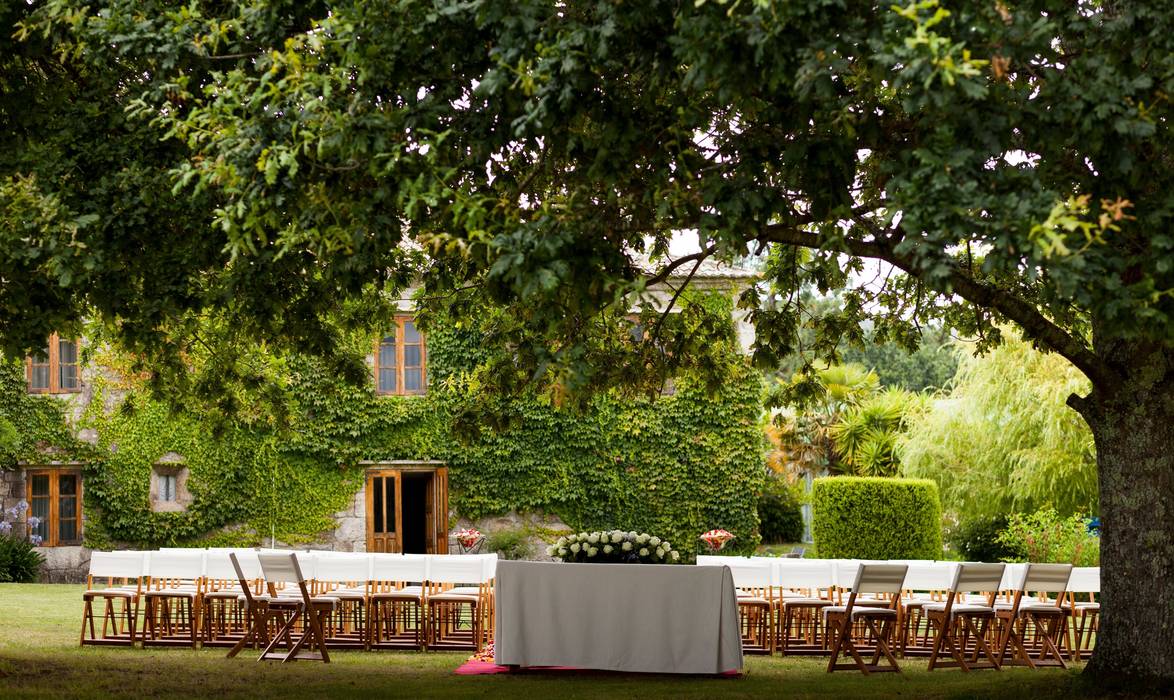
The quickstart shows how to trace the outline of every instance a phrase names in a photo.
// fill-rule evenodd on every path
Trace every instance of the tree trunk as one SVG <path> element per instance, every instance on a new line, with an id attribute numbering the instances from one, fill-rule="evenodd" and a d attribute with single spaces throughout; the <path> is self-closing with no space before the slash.
<path id="1" fill-rule="evenodd" d="M 1167 352 L 1131 352 L 1134 363 L 1121 383 L 1114 387 L 1097 386 L 1089 397 L 1069 400 L 1090 425 L 1096 445 L 1101 507 L 1101 624 L 1094 653 L 1086 671 L 1098 683 L 1115 685 L 1120 682 L 1168 687 L 1174 685 L 1174 375 Z"/>

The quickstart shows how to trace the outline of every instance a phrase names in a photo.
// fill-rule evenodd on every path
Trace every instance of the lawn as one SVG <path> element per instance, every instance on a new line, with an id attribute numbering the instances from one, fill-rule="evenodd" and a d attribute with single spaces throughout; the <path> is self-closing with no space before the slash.
<path id="1" fill-rule="evenodd" d="M 466 677 L 452 674 L 467 653 L 339 652 L 332 654 L 333 664 L 258 664 L 248 654 L 229 661 L 224 650 L 81 648 L 77 645 L 81 611 L 80 586 L 0 584 L 0 694 L 1 698 L 114 697 L 321 698 L 325 697 L 486 698 L 608 698 L 627 697 L 654 698 L 861 697 L 947 698 L 1028 697 L 1038 700 L 1076 695 L 1082 686 L 1078 673 L 1055 670 L 1033 672 L 1023 669 L 965 674 L 953 669 L 927 673 L 925 660 L 907 660 L 902 675 L 825 674 L 821 659 L 748 657 L 744 676 L 737 679 L 680 678 L 660 676 L 602 675 L 568 677 L 547 675 Z"/>

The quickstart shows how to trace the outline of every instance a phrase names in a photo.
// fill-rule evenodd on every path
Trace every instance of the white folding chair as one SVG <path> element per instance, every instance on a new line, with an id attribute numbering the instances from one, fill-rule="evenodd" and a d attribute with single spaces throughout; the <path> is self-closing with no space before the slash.
<path id="1" fill-rule="evenodd" d="M 1072 571 L 1068 587 L 1068 601 L 1066 607 L 1069 613 L 1069 621 L 1070 637 L 1069 652 L 1072 659 L 1079 662 L 1083 652 L 1091 652 L 1094 646 L 1093 640 L 1098 628 L 1100 604 L 1096 597 L 1100 592 L 1100 567 L 1075 567 Z M 1077 600 L 1077 594 L 1086 594 L 1087 600 Z"/>
<path id="2" fill-rule="evenodd" d="M 1026 665 L 1033 669 L 1042 666 L 1067 667 L 1058 646 L 1065 631 L 1067 616 L 1062 606 L 1064 595 L 1073 568 L 1071 564 L 1032 564 L 1027 565 L 1018 587 L 1013 589 L 1012 603 L 996 605 L 996 617 L 1000 626 L 998 664 Z M 1024 600 L 1025 595 L 1031 592 L 1056 595 L 1056 600 Z M 1028 648 L 1027 632 L 1032 632 L 1031 649 Z M 1004 660 L 1009 647 L 1013 654 L 1010 660 Z"/>
<path id="3" fill-rule="evenodd" d="M 926 604 L 943 600 L 943 593 L 949 589 L 954 572 L 954 566 L 949 562 L 922 560 L 892 561 L 895 564 L 905 564 L 909 566 L 899 608 L 901 618 L 898 645 L 903 656 L 922 655 L 932 653 L 932 631 L 924 616 L 924 608 Z"/>
<path id="4" fill-rule="evenodd" d="M 833 562 L 827 560 L 783 558 L 773 561 L 775 585 L 781 590 L 776 629 L 776 646 L 783 654 L 808 655 L 822 655 L 827 651 L 822 639 L 821 610 L 833 604 L 829 596 L 834 585 L 835 575 Z"/>
<path id="5" fill-rule="evenodd" d="M 945 601 L 929 601 L 924 604 L 926 619 L 935 633 L 928 667 L 932 672 L 935 668 L 957 667 L 966 672 L 977 669 L 999 669 L 1000 665 L 987 641 L 995 619 L 994 599 L 1003 575 L 1005 564 L 963 563 L 956 565 Z M 988 597 L 982 604 L 967 599 L 968 593 L 984 593 Z M 953 662 L 937 662 L 943 650 L 953 658 Z M 965 656 L 971 642 L 973 646 L 969 662 Z"/>
<path id="6" fill-rule="evenodd" d="M 773 560 L 764 558 L 724 557 L 724 563 L 730 570 L 737 597 L 742 645 L 744 653 L 770 654 L 773 647 L 774 616 L 777 605 L 774 594 Z"/>
<path id="7" fill-rule="evenodd" d="M 145 599 L 142 641 L 144 646 L 196 646 L 199 632 L 201 609 L 201 588 L 204 571 L 206 553 L 202 550 L 188 549 L 169 549 L 151 553 L 147 566 L 150 586 L 142 593 Z"/>
<path id="8" fill-rule="evenodd" d="M 370 554 L 353 552 L 316 552 L 315 557 L 316 572 L 314 577 L 320 593 L 338 599 L 339 604 L 328 620 L 325 630 L 328 644 L 333 647 L 366 648 L 367 644 L 368 605 L 367 601 L 372 562 Z"/>
<path id="9" fill-rule="evenodd" d="M 284 621 L 260 655 L 259 660 L 279 660 L 283 662 L 298 660 L 314 660 L 330 663 L 323 628 L 325 620 L 338 603 L 338 599 L 325 596 L 312 597 L 299 563 L 299 556 L 291 551 L 284 554 L 259 553 L 258 558 L 269 593 L 267 600 L 267 609 L 270 616 L 284 617 Z M 298 596 L 278 595 L 276 587 L 280 583 L 297 585 Z M 284 640 L 286 653 L 274 650 Z M 301 624 L 300 635 L 293 639 L 300 620 Z"/>
<path id="10" fill-rule="evenodd" d="M 840 670 L 859 670 L 863 673 L 878 672 L 900 672 L 899 666 L 890 649 L 890 642 L 898 620 L 897 607 L 908 567 L 903 564 L 874 564 L 860 563 L 845 606 L 830 606 L 823 609 L 832 642 L 828 672 Z M 871 662 L 866 664 L 856 644 L 856 629 L 859 624 L 868 633 L 876 645 Z M 884 606 L 879 598 L 865 601 L 864 605 L 858 605 L 857 600 L 862 595 L 890 596 L 888 607 Z M 837 664 L 840 654 L 845 650 L 851 655 L 854 664 Z M 882 655 L 889 664 L 881 666 L 879 662 Z"/>
<path id="11" fill-rule="evenodd" d="M 485 615 L 489 600 L 487 569 L 484 558 L 476 555 L 426 555 L 428 590 L 426 600 L 426 622 L 425 649 L 458 649 L 479 651 L 484 641 Z"/>
<path id="12" fill-rule="evenodd" d="M 130 646 L 134 644 L 139 603 L 141 595 L 145 563 L 144 553 L 137 551 L 119 551 L 111 552 L 93 551 L 91 555 L 87 580 L 87 589 L 83 594 L 83 617 L 80 644 Z M 102 636 L 96 634 L 93 606 L 95 599 L 103 600 Z M 95 588 L 96 581 L 104 578 L 107 582 L 105 588 Z M 121 601 L 121 610 L 117 605 Z"/>
<path id="13" fill-rule="evenodd" d="M 427 555 L 384 553 L 371 554 L 371 563 L 368 623 L 368 648 L 379 649 L 422 649 L 424 644 L 424 628 L 425 584 L 427 576 Z"/>

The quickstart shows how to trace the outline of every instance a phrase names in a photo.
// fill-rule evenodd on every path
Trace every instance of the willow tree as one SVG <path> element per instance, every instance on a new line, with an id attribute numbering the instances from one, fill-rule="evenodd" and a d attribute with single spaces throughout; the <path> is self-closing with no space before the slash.
<path id="1" fill-rule="evenodd" d="M 39 251 L 0 271 L 4 296 L 26 289 L 30 308 L 4 307 L 19 322 L 1 331 L 9 348 L 29 347 L 38 294 L 57 299 L 62 323 L 91 302 L 115 320 L 146 294 L 142 279 L 111 277 L 97 295 L 121 300 L 112 308 L 67 272 L 76 262 L 55 245 L 65 239 L 86 244 L 75 256 L 102 271 L 119 261 L 101 254 L 153 223 L 126 221 L 90 196 L 86 171 L 28 179 L 70 153 L 95 146 L 119 151 L 114 168 L 166 167 L 188 218 L 167 217 L 171 238 L 195 246 L 171 261 L 201 293 L 181 307 L 275 321 L 243 325 L 310 345 L 327 303 L 422 272 L 427 302 L 458 313 L 487 302 L 505 310 L 496 342 L 509 343 L 516 381 L 590 390 L 631 376 L 623 363 L 599 362 L 598 321 L 673 272 L 688 274 L 705 260 L 766 253 L 766 281 L 742 298 L 757 327 L 756 360 L 770 366 L 792 351 L 801 324 L 813 324 L 824 355 L 871 323 L 876 339 L 916 343 L 918 324 L 934 316 L 991 347 L 1004 323 L 1080 368 L 1093 388 L 1068 402 L 1089 424 L 1096 443 L 1104 530 L 1103 625 L 1089 670 L 1101 675 L 1174 679 L 1174 606 L 1152 603 L 1174 600 L 1174 452 L 1169 449 L 1174 413 L 1174 249 L 1170 95 L 1174 93 L 1174 21 L 1164 1 L 1032 0 L 894 6 L 860 0 L 618 3 L 570 0 L 262 2 L 171 5 L 147 0 L 50 0 L 18 9 L 17 36 L 45 49 L 41 64 L 64 66 L 50 86 L 75 86 L 93 115 L 119 114 L 126 122 L 98 144 L 59 138 L 54 150 L 26 150 L 6 184 L 21 220 L 49 217 L 34 238 L 3 230 L 7 247 Z M 843 310 L 810 319 L 797 291 L 807 285 L 843 290 Z M 672 234 L 695 230 L 699 251 L 670 260 L 665 254 Z M 163 137 L 165 153 L 140 153 L 129 135 Z M 675 329 L 656 318 L 646 342 L 660 348 Z M 677 350 L 656 372 L 688 359 L 691 348 L 676 332 Z M 408 269 L 412 249 L 429 252 L 422 269 Z M 96 76 L 107 76 L 104 95 L 83 89 Z M 37 76 L 28 66 L 5 60 L 4 71 Z M 654 270 L 635 263 L 637 251 L 660 263 Z"/>

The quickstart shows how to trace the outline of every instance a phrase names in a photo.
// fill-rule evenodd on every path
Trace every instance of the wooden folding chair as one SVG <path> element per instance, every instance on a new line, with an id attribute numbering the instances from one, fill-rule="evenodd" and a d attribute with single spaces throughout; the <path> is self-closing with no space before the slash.
<path id="1" fill-rule="evenodd" d="M 262 580 L 263 576 L 256 552 L 251 551 L 229 552 L 229 559 L 234 571 L 239 587 L 239 594 L 244 602 L 244 613 L 245 627 L 244 632 L 228 652 L 227 658 L 233 658 L 248 645 L 256 648 L 269 643 L 268 625 L 269 621 L 268 603 L 269 595 L 259 593 L 258 582 Z"/>
<path id="2" fill-rule="evenodd" d="M 1069 638 L 1068 652 L 1071 659 L 1079 662 L 1083 653 L 1092 651 L 1094 638 L 1098 628 L 1100 605 L 1095 596 L 1100 593 L 1100 567 L 1075 567 L 1072 572 L 1068 586 L 1065 608 L 1069 615 L 1068 625 L 1069 631 Z M 1077 600 L 1077 594 L 1085 594 L 1088 600 Z"/>
<path id="3" fill-rule="evenodd" d="M 410 554 L 376 553 L 371 556 L 371 565 L 368 622 L 368 649 L 422 649 L 424 644 L 424 617 L 427 555 Z"/>
<path id="4" fill-rule="evenodd" d="M 898 621 L 897 605 L 907 571 L 907 565 L 875 564 L 860 564 L 846 605 L 825 607 L 823 611 L 832 641 L 831 654 L 827 671 L 858 670 L 865 674 L 872 672 L 899 672 L 900 668 L 890 649 L 890 643 Z M 870 663 L 864 663 L 855 636 L 859 623 L 875 642 L 875 649 Z M 867 605 L 857 605 L 857 598 L 862 594 L 886 595 L 891 597 L 887 607 L 880 606 L 880 600 L 869 600 Z M 852 664 L 837 664 L 840 654 L 846 650 L 853 660 Z M 883 655 L 888 665 L 878 663 Z"/>
<path id="5" fill-rule="evenodd" d="M 822 655 L 828 653 L 822 637 L 822 610 L 832 605 L 830 597 L 834 581 L 833 563 L 824 560 L 779 559 L 774 562 L 774 576 L 778 592 L 774 647 L 784 655 Z"/>
<path id="6" fill-rule="evenodd" d="M 267 615 L 283 617 L 284 621 L 261 654 L 258 660 L 279 660 L 283 662 L 298 660 L 314 660 L 329 663 L 329 656 L 325 642 L 324 623 L 338 603 L 338 599 L 325 596 L 312 597 L 295 553 L 279 554 L 259 553 L 258 558 L 269 593 L 265 600 Z M 279 595 L 277 587 L 278 583 L 287 584 L 296 584 L 299 595 Z M 274 650 L 284 642 L 285 653 Z M 300 622 L 300 634 L 297 633 Z"/>
<path id="7" fill-rule="evenodd" d="M 925 605 L 933 603 L 939 603 L 945 600 L 944 592 L 949 589 L 954 571 L 951 563 L 925 560 L 910 560 L 890 563 L 903 563 L 909 566 L 899 605 L 899 621 L 896 645 L 902 657 L 931 655 L 933 631 L 925 613 Z"/>
<path id="8" fill-rule="evenodd" d="M 1032 668 L 1053 666 L 1068 668 L 1058 646 L 1065 631 L 1068 616 L 1062 606 L 1065 591 L 1073 568 L 1071 564 L 1033 564 L 1027 565 L 1020 584 L 1014 588 L 1012 603 L 996 605 L 996 615 L 1000 628 L 998 665 L 1025 665 Z M 1038 600 L 1023 600 L 1027 592 L 1056 595 L 1056 601 Z M 1030 630 L 1033 634 L 1030 650 L 1026 632 Z M 1012 649 L 1012 658 L 1005 659 L 1008 649 Z"/>
<path id="9" fill-rule="evenodd" d="M 146 553 L 137 551 L 125 551 L 109 552 L 93 551 L 91 555 L 87 580 L 87 589 L 83 594 L 83 616 L 80 645 L 111 645 L 132 646 L 135 641 L 139 602 L 141 597 Z M 101 636 L 97 635 L 93 607 L 95 599 L 103 602 Z M 106 588 L 95 588 L 96 580 L 106 578 Z"/>
<path id="10" fill-rule="evenodd" d="M 774 592 L 773 561 L 761 558 L 731 557 L 718 557 L 730 569 L 736 592 L 743 653 L 770 654 L 774 646 L 775 614 L 778 606 Z"/>
<path id="11" fill-rule="evenodd" d="M 202 588 L 206 552 L 202 550 L 184 549 L 166 549 L 150 553 L 147 564 L 149 583 L 143 593 L 144 603 L 144 616 L 142 630 L 142 646 L 196 646 L 199 633 L 202 597 Z"/>
<path id="12" fill-rule="evenodd" d="M 324 629 L 328 645 L 333 648 L 368 648 L 368 600 L 371 571 L 371 555 L 358 552 L 316 552 L 314 578 L 318 594 L 338 599 L 338 605 L 332 612 Z"/>
<path id="13" fill-rule="evenodd" d="M 995 619 L 994 599 L 1002 580 L 1005 564 L 964 563 L 957 565 L 945 602 L 928 602 L 923 605 L 924 613 L 934 634 L 928 669 L 932 671 L 936 668 L 958 667 L 966 672 L 979 669 L 999 669 L 1000 665 L 987 641 Z M 987 593 L 985 604 L 966 602 L 965 595 L 974 592 Z M 944 650 L 954 659 L 950 662 L 938 662 L 939 657 Z M 968 661 L 966 656 L 970 644 L 974 644 Z"/>
<path id="14" fill-rule="evenodd" d="M 482 555 L 427 555 L 428 590 L 425 602 L 426 618 L 425 649 L 464 650 L 479 651 L 485 642 L 486 615 L 491 598 L 491 581 L 486 557 Z"/>

